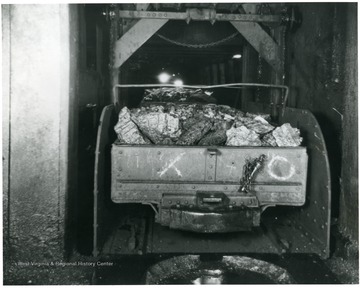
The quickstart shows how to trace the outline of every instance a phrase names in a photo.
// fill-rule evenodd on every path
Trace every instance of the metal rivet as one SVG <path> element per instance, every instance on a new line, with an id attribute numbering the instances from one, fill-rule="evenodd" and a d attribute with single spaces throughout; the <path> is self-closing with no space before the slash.
<path id="1" fill-rule="evenodd" d="M 298 251 L 299 251 L 299 248 L 296 247 L 295 250 Z"/>
<path id="2" fill-rule="evenodd" d="M 325 207 L 323 205 L 322 210 L 325 210 Z"/>
<path id="3" fill-rule="evenodd" d="M 323 225 L 321 225 L 321 229 L 324 229 L 326 227 Z"/>
<path id="4" fill-rule="evenodd" d="M 306 214 L 308 218 L 310 215 L 309 213 Z"/>
<path id="5" fill-rule="evenodd" d="M 213 165 L 210 165 L 209 168 L 212 169 L 213 167 Z"/>
<path id="6" fill-rule="evenodd" d="M 309 235 L 308 232 L 305 232 L 305 236 L 308 236 Z"/>
<path id="7" fill-rule="evenodd" d="M 310 240 L 313 242 L 315 242 L 315 239 L 313 238 Z"/>
<path id="8" fill-rule="evenodd" d="M 177 208 L 180 208 L 180 205 L 176 205 Z"/>
<path id="9" fill-rule="evenodd" d="M 118 152 L 121 154 L 124 152 L 120 151 Z"/>
<path id="10" fill-rule="evenodd" d="M 224 188 L 224 190 L 227 190 L 228 189 L 226 185 Z"/>
<path id="11" fill-rule="evenodd" d="M 241 201 L 240 204 L 243 205 L 244 205 L 244 201 Z"/>
<path id="12" fill-rule="evenodd" d="M 192 189 L 195 189 L 196 187 L 197 186 L 192 186 Z"/>
<path id="13" fill-rule="evenodd" d="M 207 178 L 210 180 L 213 178 L 210 176 Z"/>
<path id="14" fill-rule="evenodd" d="M 321 251 L 324 253 L 328 252 L 324 249 L 324 250 Z"/>
<path id="15" fill-rule="evenodd" d="M 185 201 L 185 204 L 188 204 L 188 201 Z"/>
<path id="16" fill-rule="evenodd" d="M 296 173 L 297 174 L 301 174 L 301 171 L 298 170 Z"/>
<path id="17" fill-rule="evenodd" d="M 316 199 L 314 202 L 315 206 L 317 203 Z"/>
<path id="18" fill-rule="evenodd" d="M 229 205 L 229 208 L 232 209 L 234 207 L 231 205 Z"/>
<path id="19" fill-rule="evenodd" d="M 170 200 L 167 202 L 170 204 L 173 202 Z"/>
<path id="20" fill-rule="evenodd" d="M 313 222 L 316 223 L 318 221 L 315 219 L 313 219 Z"/>
<path id="21" fill-rule="evenodd" d="M 180 201 L 175 202 L 178 204 L 180 204 Z"/>
<path id="22" fill-rule="evenodd" d="M 236 205 L 236 202 L 234 201 L 231 203 L 234 205 Z"/>
<path id="23" fill-rule="evenodd" d="M 193 205 L 188 206 L 191 208 L 193 208 Z"/>
<path id="24" fill-rule="evenodd" d="M 161 186 L 157 185 L 156 184 L 156 188 L 159 188 Z"/>
<path id="25" fill-rule="evenodd" d="M 264 190 L 264 188 L 260 186 L 259 189 L 259 190 L 263 191 L 261 190 Z"/>

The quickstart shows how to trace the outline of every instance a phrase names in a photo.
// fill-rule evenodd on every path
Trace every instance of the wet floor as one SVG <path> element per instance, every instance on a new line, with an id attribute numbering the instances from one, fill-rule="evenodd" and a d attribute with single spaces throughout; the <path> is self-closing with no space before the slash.
<path id="1" fill-rule="evenodd" d="M 93 279 L 93 284 L 101 285 L 140 284 L 200 284 L 209 283 L 205 281 L 213 281 L 218 284 L 273 284 L 282 283 L 313 284 L 339 284 L 341 283 L 333 273 L 317 255 L 302 254 L 276 255 L 260 255 L 246 255 L 252 261 L 257 261 L 240 266 L 236 264 L 238 268 L 232 268 L 228 264 L 226 267 L 222 264 L 223 258 L 219 255 L 201 255 L 200 257 L 194 256 L 184 261 L 174 261 L 174 267 L 177 266 L 179 273 L 166 273 L 170 270 L 169 265 L 176 255 L 123 256 L 112 260 L 115 264 L 111 267 L 98 267 L 95 272 Z M 283 271 L 285 271 L 289 276 L 288 282 L 281 282 Z M 250 269 L 251 265 L 259 267 L 263 266 L 264 270 Z M 164 277 L 156 277 L 157 270 Z M 149 281 L 149 270 L 154 277 Z M 162 262 L 165 263 L 163 268 L 160 267 Z M 269 277 L 269 272 L 273 274 L 273 277 Z M 258 265 L 253 265 L 253 263 L 261 263 Z M 268 269 L 266 263 L 270 264 Z M 195 266 L 194 262 L 199 261 Z M 245 258 L 243 254 L 240 258 Z"/>

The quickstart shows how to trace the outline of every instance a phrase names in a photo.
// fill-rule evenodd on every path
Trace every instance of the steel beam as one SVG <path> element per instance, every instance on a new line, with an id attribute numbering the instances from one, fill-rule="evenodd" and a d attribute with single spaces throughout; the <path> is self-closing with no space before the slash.
<path id="1" fill-rule="evenodd" d="M 264 31 L 260 25 L 256 23 L 239 22 L 233 21 L 229 21 L 242 35 L 254 48 L 265 60 L 270 66 L 274 68 L 274 71 L 281 72 L 281 55 L 280 50 L 278 45 L 268 33 Z"/>
<path id="2" fill-rule="evenodd" d="M 120 39 L 116 41 L 115 45 L 114 54 L 114 66 L 113 68 L 117 69 L 139 48 L 157 31 L 165 24 L 167 23 L 168 19 L 141 19 L 123 35 Z"/>
<path id="3" fill-rule="evenodd" d="M 187 12 L 173 12 L 151 11 L 129 10 L 125 10 L 119 11 L 119 15 L 121 18 L 140 19 L 157 19 L 180 20 L 184 20 L 188 21 L 192 20 L 201 21 L 225 21 L 256 22 L 279 23 L 281 22 L 281 15 L 265 15 L 243 14 L 230 14 L 216 13 L 215 9 L 188 9 Z"/>

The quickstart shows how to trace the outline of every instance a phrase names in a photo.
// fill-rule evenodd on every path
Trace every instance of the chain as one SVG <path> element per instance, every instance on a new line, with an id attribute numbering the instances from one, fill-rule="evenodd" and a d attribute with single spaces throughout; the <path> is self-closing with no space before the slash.
<path id="1" fill-rule="evenodd" d="M 259 52 L 258 57 L 258 62 L 257 77 L 257 81 L 258 83 L 262 83 L 263 69 L 263 60 Z M 257 87 L 255 91 L 255 102 L 260 102 L 262 98 L 261 96 L 262 90 L 261 91 L 260 87 Z"/>
<path id="2" fill-rule="evenodd" d="M 263 154 L 251 161 L 247 158 L 246 163 L 244 166 L 243 172 L 243 176 L 240 180 L 240 185 L 239 192 L 245 192 L 245 193 L 249 192 L 250 185 L 254 177 L 256 172 L 260 169 L 266 157 L 264 154 Z"/>
<path id="3" fill-rule="evenodd" d="M 217 41 L 209 43 L 201 44 L 195 44 L 185 43 L 170 39 L 158 33 L 156 33 L 157 36 L 162 39 L 170 43 L 180 46 L 190 48 L 195 48 L 200 49 L 212 47 L 222 44 L 234 38 L 238 35 L 239 35 L 239 32 L 235 32 L 227 37 Z"/>
<path id="4" fill-rule="evenodd" d="M 283 27 L 282 36 L 282 45 L 283 43 L 282 52 L 282 57 L 281 61 L 283 74 L 282 76 L 282 80 L 281 84 L 284 84 L 285 82 L 285 69 L 286 51 L 286 35 L 288 27 L 286 25 L 284 29 Z"/>

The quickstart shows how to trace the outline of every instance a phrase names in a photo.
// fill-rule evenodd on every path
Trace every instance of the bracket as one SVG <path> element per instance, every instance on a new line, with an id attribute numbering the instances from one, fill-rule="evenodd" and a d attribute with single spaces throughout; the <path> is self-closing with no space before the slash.
<path id="1" fill-rule="evenodd" d="M 164 25 L 168 22 L 168 19 L 140 19 L 137 23 L 126 32 L 120 39 L 116 41 L 114 51 L 115 57 L 114 66 L 113 68 L 117 69 L 139 48 L 156 32 Z"/>

